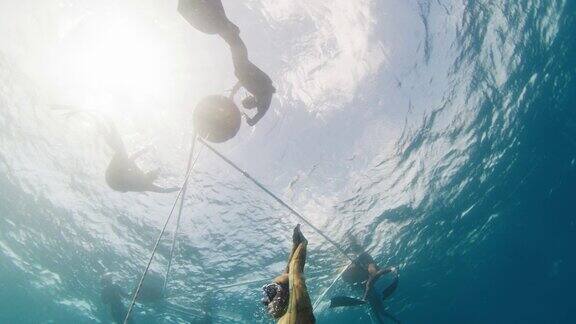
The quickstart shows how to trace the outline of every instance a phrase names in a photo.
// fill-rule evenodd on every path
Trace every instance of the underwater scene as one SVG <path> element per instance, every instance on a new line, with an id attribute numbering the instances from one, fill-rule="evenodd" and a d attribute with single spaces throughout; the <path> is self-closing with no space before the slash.
<path id="1" fill-rule="evenodd" d="M 0 323 L 576 323 L 576 253 L 576 127 L 576 0 L 557 0 L 0 0 Z"/>

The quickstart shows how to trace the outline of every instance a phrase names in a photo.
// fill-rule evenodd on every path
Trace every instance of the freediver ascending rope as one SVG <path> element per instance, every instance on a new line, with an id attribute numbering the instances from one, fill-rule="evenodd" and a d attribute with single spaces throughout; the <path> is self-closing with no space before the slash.
<path id="1" fill-rule="evenodd" d="M 202 32 L 209 34 L 218 34 L 229 45 L 236 76 L 238 80 L 232 91 L 231 97 L 233 98 L 241 87 L 251 94 L 242 100 L 242 104 L 245 109 L 256 109 L 257 112 L 251 117 L 244 113 L 243 114 L 248 125 L 253 126 L 265 115 L 270 106 L 272 98 L 276 90 L 270 77 L 249 60 L 247 48 L 240 36 L 240 29 L 233 23 L 227 17 L 223 6 L 220 0 L 179 0 L 179 4 L 178 9 L 181 14 L 193 27 Z"/>

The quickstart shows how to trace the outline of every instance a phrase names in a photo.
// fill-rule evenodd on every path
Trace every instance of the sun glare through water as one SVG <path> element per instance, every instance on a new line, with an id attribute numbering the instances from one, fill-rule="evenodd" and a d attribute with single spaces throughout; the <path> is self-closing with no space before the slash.
<path id="1" fill-rule="evenodd" d="M 53 77 L 57 78 L 56 83 L 60 85 L 59 90 L 66 99 L 73 101 L 77 104 L 103 110 L 113 109 L 114 105 L 121 105 L 128 109 L 132 106 L 146 107 L 156 102 L 168 101 L 173 92 L 174 72 L 177 63 L 174 59 L 175 45 L 170 43 L 153 24 L 134 17 L 123 15 L 104 15 L 84 18 L 63 36 L 58 47 L 54 51 Z"/>

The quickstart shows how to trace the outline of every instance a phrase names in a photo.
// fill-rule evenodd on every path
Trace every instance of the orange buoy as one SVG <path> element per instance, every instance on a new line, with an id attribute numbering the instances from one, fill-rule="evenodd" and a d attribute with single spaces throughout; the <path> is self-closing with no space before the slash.
<path id="1" fill-rule="evenodd" d="M 218 95 L 212 95 L 205 98 L 199 103 L 194 111 L 193 118 L 194 127 L 201 138 L 214 143 L 222 143 L 234 137 L 239 131 L 241 124 L 241 114 L 235 103 L 230 99 L 224 96 Z"/>

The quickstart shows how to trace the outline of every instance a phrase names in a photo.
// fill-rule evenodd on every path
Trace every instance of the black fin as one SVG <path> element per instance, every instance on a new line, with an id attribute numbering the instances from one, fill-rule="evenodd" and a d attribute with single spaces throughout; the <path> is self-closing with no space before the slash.
<path id="1" fill-rule="evenodd" d="M 331 298 L 331 301 L 330 308 L 352 306 L 365 305 L 366 303 L 365 301 L 360 299 L 343 296 L 338 296 Z"/>

